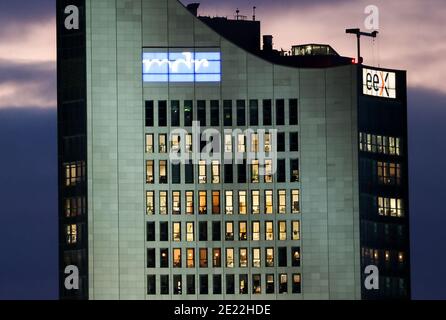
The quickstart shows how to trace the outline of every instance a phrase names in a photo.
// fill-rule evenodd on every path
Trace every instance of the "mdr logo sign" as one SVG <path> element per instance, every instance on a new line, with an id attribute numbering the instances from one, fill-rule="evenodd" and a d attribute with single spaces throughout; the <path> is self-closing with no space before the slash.
<path id="1" fill-rule="evenodd" d="M 364 68 L 363 71 L 363 94 L 366 95 L 385 98 L 396 99 L 396 73 L 379 70 L 375 70 Z"/>

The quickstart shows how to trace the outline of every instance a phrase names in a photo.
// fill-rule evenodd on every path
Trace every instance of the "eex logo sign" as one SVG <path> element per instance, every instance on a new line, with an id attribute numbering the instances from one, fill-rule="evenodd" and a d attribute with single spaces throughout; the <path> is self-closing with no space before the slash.
<path id="1" fill-rule="evenodd" d="M 363 94 L 378 97 L 396 99 L 396 74 L 393 72 L 389 72 L 381 70 L 375 70 L 364 68 L 363 71 Z"/>
<path id="2" fill-rule="evenodd" d="M 64 12 L 66 16 L 67 15 L 65 18 L 64 25 L 67 30 L 79 30 L 79 8 L 74 5 L 70 5 L 66 7 L 65 8 Z"/>

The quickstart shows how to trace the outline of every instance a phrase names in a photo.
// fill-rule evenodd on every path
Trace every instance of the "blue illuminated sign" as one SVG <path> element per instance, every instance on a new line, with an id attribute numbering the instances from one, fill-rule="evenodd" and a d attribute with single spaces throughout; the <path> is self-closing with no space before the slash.
<path id="1" fill-rule="evenodd" d="M 143 55 L 143 82 L 221 82 L 221 52 L 145 52 Z"/>

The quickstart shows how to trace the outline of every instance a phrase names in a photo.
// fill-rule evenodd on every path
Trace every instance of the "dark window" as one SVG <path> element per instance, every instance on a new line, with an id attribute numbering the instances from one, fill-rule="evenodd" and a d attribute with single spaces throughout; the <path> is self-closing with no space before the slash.
<path id="1" fill-rule="evenodd" d="M 279 99 L 277 100 L 276 101 L 276 125 L 281 126 L 285 125 L 285 102 L 283 99 Z"/>
<path id="2" fill-rule="evenodd" d="M 147 249 L 147 268 L 154 268 L 156 267 L 155 262 L 155 250 L 156 249 L 151 248 Z"/>
<path id="3" fill-rule="evenodd" d="M 172 101 L 171 102 L 171 126 L 177 127 L 180 126 L 180 102 L 176 100 Z"/>
<path id="4" fill-rule="evenodd" d="M 182 276 L 180 275 L 174 275 L 173 278 L 173 294 L 176 295 L 181 295 L 182 293 Z"/>
<path id="5" fill-rule="evenodd" d="M 297 132 L 291 132 L 290 135 L 290 151 L 299 151 L 299 147 L 298 134 Z"/>
<path id="6" fill-rule="evenodd" d="M 208 293 L 208 275 L 200 275 L 199 280 L 200 290 L 200 294 L 207 295 Z"/>
<path id="7" fill-rule="evenodd" d="M 155 241 L 155 222 L 147 222 L 147 241 Z"/>
<path id="8" fill-rule="evenodd" d="M 245 161 L 244 159 L 242 164 L 237 164 L 238 172 L 238 183 L 246 183 L 247 181 L 247 176 L 246 159 Z"/>
<path id="9" fill-rule="evenodd" d="M 233 183 L 233 165 L 231 164 L 225 164 L 224 167 L 224 183 Z"/>
<path id="10" fill-rule="evenodd" d="M 266 126 L 271 126 L 272 124 L 272 104 L 271 100 L 263 100 L 263 125 Z"/>
<path id="11" fill-rule="evenodd" d="M 224 126 L 231 126 L 233 125 L 232 116 L 232 100 L 224 100 L 223 104 L 224 116 Z"/>
<path id="12" fill-rule="evenodd" d="M 192 295 L 190 294 L 195 294 L 195 275 L 187 275 L 186 279 L 187 283 L 187 294 Z"/>
<path id="13" fill-rule="evenodd" d="M 221 222 L 219 221 L 214 221 L 212 224 L 212 241 L 221 241 Z"/>
<path id="14" fill-rule="evenodd" d="M 192 126 L 193 118 L 193 102 L 190 100 L 188 100 L 184 102 L 184 124 L 185 126 L 190 127 Z"/>
<path id="15" fill-rule="evenodd" d="M 199 241 L 207 241 L 208 238 L 207 223 L 206 221 L 202 221 L 200 222 L 199 223 Z"/>
<path id="16" fill-rule="evenodd" d="M 159 101 L 158 104 L 158 126 L 161 127 L 166 127 L 167 125 L 167 102 L 165 101 Z"/>
<path id="17" fill-rule="evenodd" d="M 188 184 L 193 184 L 194 182 L 194 167 L 193 163 L 186 163 L 185 166 L 185 183 Z"/>
<path id="18" fill-rule="evenodd" d="M 145 126 L 148 127 L 153 127 L 154 125 L 154 102 L 152 101 L 146 101 L 145 106 Z"/>
<path id="19" fill-rule="evenodd" d="M 220 118 L 219 105 L 219 101 L 217 100 L 212 100 L 211 103 L 211 126 L 215 126 L 219 127 L 220 125 Z"/>
<path id="20" fill-rule="evenodd" d="M 160 222 L 160 241 L 169 241 L 168 224 L 168 222 Z"/>
<path id="21" fill-rule="evenodd" d="M 168 295 L 169 293 L 169 275 L 161 275 L 160 278 L 160 293 L 163 295 Z"/>
<path id="22" fill-rule="evenodd" d="M 259 124 L 259 115 L 258 104 L 258 100 L 250 100 L 250 125 L 253 126 L 258 126 Z"/>
<path id="23" fill-rule="evenodd" d="M 226 294 L 235 294 L 235 290 L 234 279 L 235 276 L 232 274 L 230 275 L 226 275 Z"/>
<path id="24" fill-rule="evenodd" d="M 154 275 L 148 275 L 147 278 L 147 294 L 150 295 L 155 295 L 156 293 L 156 276 Z"/>
<path id="25" fill-rule="evenodd" d="M 279 247 L 278 250 L 278 261 L 279 267 L 286 267 L 287 265 L 287 248 L 285 247 Z"/>
<path id="26" fill-rule="evenodd" d="M 222 293 L 221 286 L 221 275 L 213 275 L 213 294 L 220 294 Z"/>
<path id="27" fill-rule="evenodd" d="M 197 117 L 201 127 L 205 127 L 206 125 L 206 101 L 202 100 L 198 100 L 200 101 L 197 101 Z"/>
<path id="28" fill-rule="evenodd" d="M 172 164 L 172 184 L 180 184 L 181 182 L 181 168 L 180 164 Z"/>
<path id="29" fill-rule="evenodd" d="M 239 276 L 239 286 L 240 294 L 248 294 L 248 275 L 246 274 L 242 274 L 240 275 Z"/>
<path id="30" fill-rule="evenodd" d="M 292 125 L 298 125 L 298 100 L 296 99 L 290 99 L 289 104 L 289 124 Z"/>
<path id="31" fill-rule="evenodd" d="M 286 181 L 286 163 L 284 159 L 279 159 L 277 162 L 277 181 L 280 183 L 285 183 Z"/>
<path id="32" fill-rule="evenodd" d="M 277 135 L 277 151 L 280 152 L 285 152 L 285 133 L 283 132 L 279 132 Z"/>
<path id="33" fill-rule="evenodd" d="M 246 105 L 245 100 L 237 100 L 237 125 L 240 126 L 245 126 L 246 124 Z"/>
<path id="34" fill-rule="evenodd" d="M 299 160 L 297 159 L 294 159 L 290 160 L 290 168 L 291 182 L 298 182 L 299 180 Z"/>
<path id="35" fill-rule="evenodd" d="M 293 247 L 291 248 L 291 252 L 292 266 L 295 267 L 299 267 L 300 265 L 300 248 L 298 247 Z"/>
<path id="36" fill-rule="evenodd" d="M 160 249 L 160 267 L 163 268 L 168 268 L 169 266 L 169 260 L 168 249 L 166 248 L 164 249 Z"/>
<path id="37" fill-rule="evenodd" d="M 252 293 L 255 294 L 261 294 L 262 290 L 261 289 L 261 275 L 259 274 L 253 274 L 252 277 Z"/>

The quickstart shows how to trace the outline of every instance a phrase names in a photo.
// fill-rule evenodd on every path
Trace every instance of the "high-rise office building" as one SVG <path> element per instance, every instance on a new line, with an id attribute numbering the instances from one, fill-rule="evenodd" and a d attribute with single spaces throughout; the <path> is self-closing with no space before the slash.
<path id="1" fill-rule="evenodd" d="M 60 297 L 65 299 L 370 299 L 410 297 L 406 74 L 402 71 L 366 67 L 339 55 L 331 46 L 314 44 L 294 46 L 289 53 L 274 50 L 271 36 L 265 36 L 261 49 L 260 22 L 238 15 L 234 19 L 197 16 L 197 5 L 184 6 L 176 0 L 57 0 L 58 79 L 60 263 Z M 75 266 L 79 272 L 79 288 L 66 287 L 67 266 Z M 369 270 L 379 270 L 378 288 L 367 286 Z"/>

